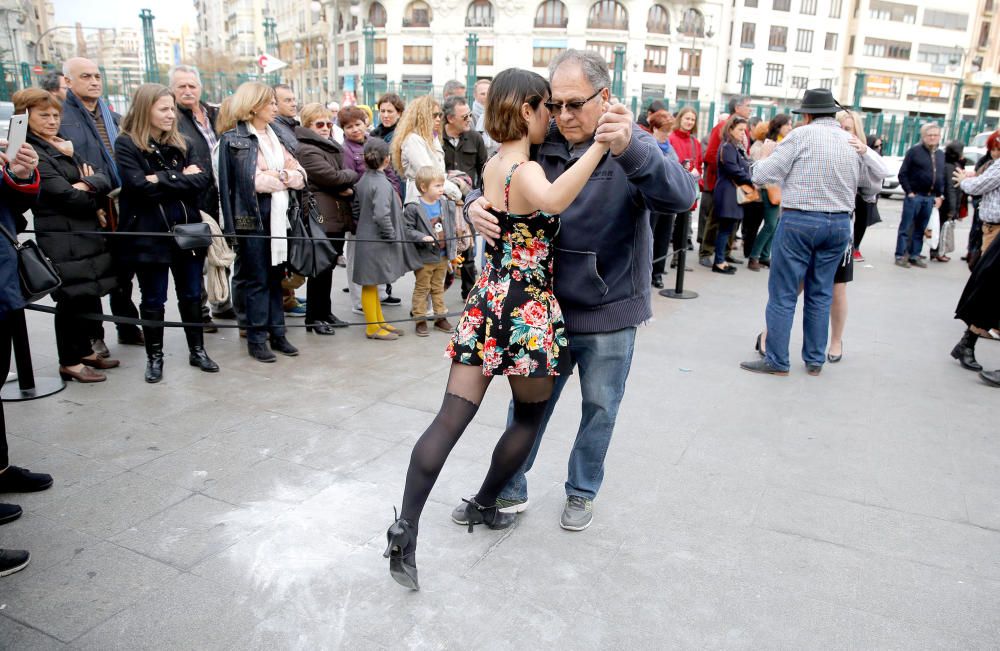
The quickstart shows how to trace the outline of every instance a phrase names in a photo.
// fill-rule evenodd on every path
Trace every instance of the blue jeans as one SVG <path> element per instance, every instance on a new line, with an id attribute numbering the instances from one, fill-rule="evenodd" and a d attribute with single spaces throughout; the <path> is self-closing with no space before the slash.
<path id="1" fill-rule="evenodd" d="M 175 246 L 171 262 L 167 264 L 157 263 L 142 263 L 134 265 L 141 293 L 140 309 L 154 311 L 163 309 L 167 301 L 168 285 L 168 277 L 171 272 L 174 278 L 176 295 L 179 303 L 192 302 L 200 303 L 205 255 L 192 255 L 192 251 L 183 251 Z"/>
<path id="2" fill-rule="evenodd" d="M 835 272 L 851 241 L 850 212 L 832 214 L 785 210 L 779 222 L 773 241 L 774 252 L 771 263 L 768 286 L 766 360 L 773 367 L 785 371 L 789 369 L 789 341 L 800 284 L 804 284 L 803 341 L 802 358 L 807 365 L 822 365 L 824 361 Z"/>
<path id="3" fill-rule="evenodd" d="M 717 266 L 723 264 L 727 254 L 728 242 L 730 235 L 740 220 L 717 217 L 718 229 L 715 241 L 714 254 L 714 264 Z"/>
<path id="4" fill-rule="evenodd" d="M 907 257 L 913 259 L 920 255 L 924 241 L 924 234 L 933 210 L 935 199 L 930 196 L 905 196 L 901 220 L 897 234 L 897 241 L 895 255 L 897 259 Z"/>
<path id="5" fill-rule="evenodd" d="M 620 403 L 623 397 L 634 349 L 636 328 L 630 327 L 616 332 L 588 334 L 569 334 L 568 339 L 572 364 L 579 372 L 583 404 L 581 421 L 568 464 L 568 478 L 565 484 L 566 494 L 593 499 L 600 488 L 604 474 L 604 461 L 611 439 Z M 509 481 L 498 496 L 503 499 L 522 501 L 527 499 L 527 483 L 525 474 L 531 469 L 546 427 L 560 395 L 568 380 L 569 374 L 556 377 L 554 389 L 529 456 L 522 467 Z M 508 426 L 512 420 L 513 402 L 508 417 Z"/>
<path id="6" fill-rule="evenodd" d="M 283 302 L 281 282 L 284 277 L 284 266 L 272 266 L 270 260 L 270 240 L 266 238 L 243 238 L 238 240 L 234 265 L 233 286 L 234 301 L 240 320 L 240 325 L 246 328 L 248 342 L 257 344 L 264 343 L 271 337 L 284 336 L 285 332 Z"/>

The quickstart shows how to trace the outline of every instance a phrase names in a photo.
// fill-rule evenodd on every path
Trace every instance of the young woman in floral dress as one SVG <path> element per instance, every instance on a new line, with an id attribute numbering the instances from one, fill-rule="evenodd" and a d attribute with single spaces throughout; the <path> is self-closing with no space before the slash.
<path id="1" fill-rule="evenodd" d="M 446 352 L 452 363 L 444 399 L 437 416 L 414 446 L 406 479 L 401 513 L 387 532 L 391 576 L 402 585 L 419 590 L 415 557 L 418 522 L 422 509 L 446 459 L 476 413 L 493 376 L 506 375 L 513 395 L 513 418 L 494 449 L 489 470 L 477 495 L 466 503 L 466 518 L 470 531 L 475 524 L 486 524 L 491 530 L 511 527 L 516 516 L 499 512 L 495 505 L 498 493 L 529 455 L 557 375 L 569 370 L 563 316 L 552 291 L 554 241 L 559 227 L 558 215 L 575 199 L 609 148 L 605 143 L 594 143 L 574 166 L 550 184 L 539 164 L 529 161 L 529 147 L 543 142 L 551 119 L 545 104 L 551 95 L 548 83 L 537 73 L 511 68 L 500 73 L 490 86 L 485 113 L 485 128 L 493 140 L 501 143 L 498 154 L 487 163 L 483 176 L 484 195 L 492 205 L 505 207 L 499 217 L 502 237 L 486 251 L 487 261 Z"/>

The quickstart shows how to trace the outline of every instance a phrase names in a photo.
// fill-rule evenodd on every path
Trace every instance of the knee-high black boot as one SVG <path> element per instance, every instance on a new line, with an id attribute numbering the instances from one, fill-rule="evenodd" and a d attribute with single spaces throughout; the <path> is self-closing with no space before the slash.
<path id="1" fill-rule="evenodd" d="M 974 350 L 978 336 L 969 329 L 967 329 L 960 340 L 955 346 L 951 352 L 951 356 L 960 362 L 963 367 L 969 370 L 978 371 L 982 371 L 982 367 L 977 361 L 975 357 Z"/>
<path id="2" fill-rule="evenodd" d="M 189 351 L 189 363 L 203 371 L 213 373 L 219 371 L 219 367 L 207 354 L 204 347 L 204 327 L 185 327 L 184 329 Z M 202 321 L 202 310 L 199 302 L 183 302 L 178 305 L 182 320 L 186 323 L 196 323 Z"/>
<path id="3" fill-rule="evenodd" d="M 145 325 L 142 328 L 147 358 L 147 363 L 144 380 L 148 383 L 157 383 L 162 379 L 163 365 L 163 339 L 164 327 Z M 163 321 L 165 316 L 165 309 L 152 310 L 143 308 L 139 311 L 142 319 L 150 321 Z"/>

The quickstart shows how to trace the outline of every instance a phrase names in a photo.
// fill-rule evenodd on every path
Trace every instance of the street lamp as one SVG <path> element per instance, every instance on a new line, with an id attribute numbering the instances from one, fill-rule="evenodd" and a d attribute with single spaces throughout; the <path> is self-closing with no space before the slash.
<path id="1" fill-rule="evenodd" d="M 691 96 L 693 89 L 693 67 L 692 63 L 694 55 L 698 33 L 697 17 L 702 15 L 694 7 L 686 9 L 681 22 L 677 28 L 677 32 L 682 35 L 690 34 L 692 40 L 688 61 L 688 82 L 687 92 L 688 100 L 691 101 Z M 715 36 L 710 24 L 702 36 L 707 40 Z M 704 16 L 702 16 L 702 23 L 705 23 Z M 699 58 L 699 75 L 700 73 L 700 56 Z"/>

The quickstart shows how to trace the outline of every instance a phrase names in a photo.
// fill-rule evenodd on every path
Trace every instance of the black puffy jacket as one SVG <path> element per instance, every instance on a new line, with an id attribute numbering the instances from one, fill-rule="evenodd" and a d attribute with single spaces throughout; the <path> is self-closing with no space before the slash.
<path id="1" fill-rule="evenodd" d="M 40 195 L 32 210 L 38 244 L 56 266 L 62 282 L 61 287 L 53 294 L 56 300 L 86 296 L 104 296 L 116 285 L 112 259 L 103 235 L 71 234 L 75 231 L 96 231 L 100 229 L 97 213 L 112 185 L 107 175 L 99 172 L 84 178 L 80 170 L 83 162 L 78 155 L 68 156 L 49 143 L 30 133 L 27 140 L 39 155 L 38 169 L 41 177 Z M 74 188 L 72 184 L 83 181 L 92 187 L 93 191 L 85 191 Z"/>

